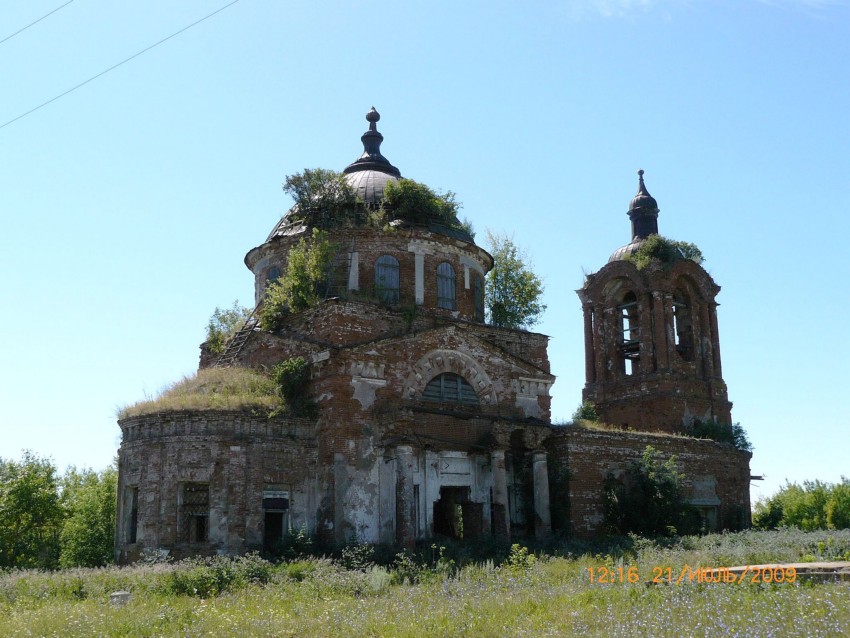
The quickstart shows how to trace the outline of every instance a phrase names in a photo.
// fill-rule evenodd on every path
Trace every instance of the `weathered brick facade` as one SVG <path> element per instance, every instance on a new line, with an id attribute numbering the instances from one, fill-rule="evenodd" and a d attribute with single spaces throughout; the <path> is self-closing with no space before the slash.
<path id="1" fill-rule="evenodd" d="M 573 513 L 562 527 L 584 537 L 599 531 L 601 501 L 600 478 L 638 457 L 648 442 L 668 454 L 676 454 L 689 478 L 693 498 L 719 510 L 719 525 L 738 526 L 747 520 L 734 513 L 748 507 L 748 456 L 714 443 L 674 437 L 552 428 L 550 409 L 552 383 L 545 334 L 486 326 L 481 315 L 481 285 L 493 259 L 463 232 L 434 224 L 402 224 L 391 229 L 331 227 L 327 233 L 336 250 L 333 286 L 325 300 L 306 311 L 288 314 L 275 334 L 249 326 L 244 346 L 234 354 L 237 365 L 265 369 L 294 356 L 304 357 L 310 365 L 310 397 L 317 407 L 316 419 L 277 418 L 230 412 L 161 413 L 120 420 L 123 438 L 119 454 L 119 506 L 116 548 L 120 561 L 132 560 L 145 550 L 164 549 L 178 555 L 193 553 L 233 553 L 272 547 L 289 528 L 299 528 L 332 542 L 358 541 L 407 544 L 439 534 L 469 538 L 520 533 L 547 534 L 552 530 L 551 505 Z M 693 361 L 657 369 L 654 384 L 619 390 L 622 379 L 610 379 L 591 351 L 595 387 L 585 394 L 642 429 L 666 429 L 683 408 L 700 415 L 716 408 L 721 385 L 717 347 Z M 288 253 L 311 229 L 285 217 L 263 244 L 249 251 L 245 262 L 255 275 L 255 299 L 261 304 L 267 284 L 286 269 Z M 399 173 L 380 154 L 375 112 L 364 138 L 365 155 L 345 171 L 367 201 Z M 593 313 L 611 289 L 603 284 L 597 295 L 595 281 L 640 279 L 623 264 L 611 264 L 591 278 L 584 290 Z M 694 264 L 670 272 L 687 277 L 710 304 L 716 291 L 707 274 Z M 387 297 L 378 262 L 389 256 L 397 277 L 398 296 Z M 569 475 L 569 489 L 550 489 L 550 473 Z M 654 278 L 633 287 L 642 293 L 664 288 Z M 605 336 L 601 325 L 591 324 L 590 346 Z M 203 345 L 201 369 L 218 361 Z M 704 405 L 704 386 L 717 388 Z M 445 272 L 455 274 L 448 288 Z M 660 397 L 683 395 L 672 402 Z"/>

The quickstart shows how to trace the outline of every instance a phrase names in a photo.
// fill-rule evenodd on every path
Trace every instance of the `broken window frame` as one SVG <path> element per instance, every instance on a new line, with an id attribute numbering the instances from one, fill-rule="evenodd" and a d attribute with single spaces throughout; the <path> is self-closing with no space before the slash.
<path id="1" fill-rule="evenodd" d="M 208 483 L 187 482 L 182 485 L 180 509 L 181 540 L 189 544 L 205 544 L 209 542 L 210 519 L 210 492 Z"/>

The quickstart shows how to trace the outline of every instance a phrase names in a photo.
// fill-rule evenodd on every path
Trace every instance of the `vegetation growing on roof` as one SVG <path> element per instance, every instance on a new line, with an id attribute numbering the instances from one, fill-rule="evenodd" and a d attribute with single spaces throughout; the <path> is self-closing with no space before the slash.
<path id="1" fill-rule="evenodd" d="M 293 198 L 295 205 L 288 216 L 292 221 L 306 224 L 311 227 L 327 228 L 334 227 L 370 227 L 388 230 L 395 221 L 426 225 L 432 223 L 438 223 L 457 230 L 465 231 L 474 237 L 474 231 L 469 220 L 460 221 L 457 216 L 461 206 L 453 192 L 438 192 L 424 184 L 408 179 L 391 180 L 387 182 L 381 201 L 369 206 L 361 200 L 343 173 L 315 167 L 287 176 L 282 189 Z"/>
<path id="2" fill-rule="evenodd" d="M 599 422 L 600 420 L 597 409 L 594 403 L 584 400 L 578 407 L 572 416 L 572 422 L 580 421 Z"/>
<path id="3" fill-rule="evenodd" d="M 323 293 L 327 290 L 333 258 L 334 248 L 328 238 L 327 232 L 314 228 L 310 239 L 303 238 L 288 253 L 286 271 L 279 279 L 268 286 L 260 313 L 260 324 L 262 329 L 275 332 L 281 328 L 283 320 L 288 312 L 298 312 L 314 306 L 322 297 Z"/>
<path id="4" fill-rule="evenodd" d="M 283 186 L 283 191 L 292 197 L 298 210 L 302 216 L 312 209 L 336 210 L 341 208 L 353 206 L 357 203 L 357 197 L 355 191 L 346 179 L 343 173 L 321 168 L 309 169 L 305 168 L 303 172 L 286 176 Z"/>
<path id="5" fill-rule="evenodd" d="M 698 247 L 692 243 L 670 239 L 654 233 L 644 240 L 636 252 L 625 256 L 625 260 L 634 263 L 638 270 L 642 270 L 648 267 L 653 263 L 657 263 L 667 269 L 678 260 L 689 259 L 700 265 L 705 261 L 702 253 Z"/>
<path id="6" fill-rule="evenodd" d="M 206 341 L 209 351 L 214 354 L 218 355 L 224 352 L 228 343 L 244 324 L 251 313 L 251 309 L 239 305 L 235 300 L 231 308 L 222 308 L 216 307 L 208 323 L 206 331 Z"/>
<path id="7" fill-rule="evenodd" d="M 744 429 L 738 422 L 734 424 L 721 422 L 715 419 L 705 420 L 696 419 L 686 428 L 686 432 L 690 437 L 709 439 L 734 446 L 738 450 L 751 452 L 753 449 L 752 445 L 748 438 Z"/>
<path id="8" fill-rule="evenodd" d="M 208 368 L 186 377 L 166 387 L 157 396 L 120 409 L 118 415 L 119 419 L 167 411 L 246 410 L 269 412 L 283 408 L 283 403 L 276 384 L 271 378 L 256 371 L 239 367 L 228 368 Z"/>
<path id="9" fill-rule="evenodd" d="M 423 184 L 410 179 L 400 179 L 387 182 L 380 205 L 381 209 L 388 220 L 398 219 L 417 224 L 425 224 L 436 222 L 458 228 L 462 225 L 457 218 L 457 214 L 461 206 L 453 192 L 440 193 Z"/>

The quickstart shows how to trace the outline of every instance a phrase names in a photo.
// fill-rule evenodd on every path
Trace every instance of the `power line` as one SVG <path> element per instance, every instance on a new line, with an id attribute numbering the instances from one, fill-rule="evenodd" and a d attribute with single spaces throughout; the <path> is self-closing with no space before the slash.
<path id="1" fill-rule="evenodd" d="M 69 0 L 69 1 L 53 10 L 31 23 L 27 25 L 3 39 L 0 40 L 0 44 L 4 44 L 3 43 L 43 20 L 64 7 L 72 3 L 75 0 Z"/>
<path id="2" fill-rule="evenodd" d="M 95 75 L 24 113 L 0 125 L 1 129 L 23 118 L 78 89 L 113 70 L 171 39 L 191 28 L 201 23 L 240 1 L 241 0 L 232 0 L 232 1 L 200 19 L 155 43 L 139 51 L 131 56 Z"/>

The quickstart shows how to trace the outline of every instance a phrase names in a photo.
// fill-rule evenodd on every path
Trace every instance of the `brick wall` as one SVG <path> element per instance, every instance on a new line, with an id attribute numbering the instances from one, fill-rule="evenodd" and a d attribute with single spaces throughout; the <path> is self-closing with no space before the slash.
<path id="1" fill-rule="evenodd" d="M 589 538 L 602 532 L 604 520 L 603 497 L 603 484 L 608 473 L 616 474 L 627 470 L 632 461 L 639 459 L 648 444 L 657 449 L 665 459 L 675 455 L 680 471 L 685 474 L 684 486 L 687 498 L 706 503 L 718 500 L 718 528 L 738 529 L 750 525 L 749 478 L 749 461 L 751 454 L 712 441 L 645 433 L 600 431 L 575 427 L 555 428 L 549 442 L 551 459 L 568 470 L 568 489 L 566 494 L 553 493 L 553 500 L 567 497 L 571 532 L 581 538 Z"/>

